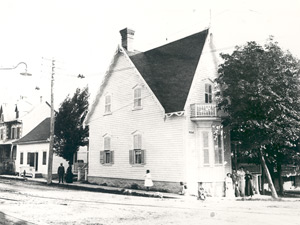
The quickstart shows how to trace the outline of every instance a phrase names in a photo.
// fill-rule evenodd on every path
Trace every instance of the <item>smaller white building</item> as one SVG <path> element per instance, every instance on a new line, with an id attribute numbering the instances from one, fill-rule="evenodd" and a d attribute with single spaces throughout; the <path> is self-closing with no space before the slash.
<path id="1" fill-rule="evenodd" d="M 34 177 L 47 177 L 48 171 L 49 144 L 50 130 L 50 118 L 46 118 L 32 130 L 26 135 L 13 144 L 16 144 L 18 149 L 17 154 L 16 161 L 15 166 L 16 164 L 16 173 L 23 174 L 25 169 L 27 175 L 31 175 Z M 63 158 L 58 156 L 54 153 L 53 158 L 53 165 L 52 172 L 55 176 L 57 173 L 57 169 L 61 162 L 62 163 L 66 169 L 69 163 Z"/>

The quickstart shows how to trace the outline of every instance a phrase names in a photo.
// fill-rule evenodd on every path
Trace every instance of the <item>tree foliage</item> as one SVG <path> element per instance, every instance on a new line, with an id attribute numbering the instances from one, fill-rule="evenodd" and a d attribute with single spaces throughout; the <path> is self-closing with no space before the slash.
<path id="1" fill-rule="evenodd" d="M 88 100 L 89 96 L 88 89 L 87 87 L 81 90 L 78 88 L 71 99 L 68 95 L 62 103 L 56 116 L 55 121 L 54 151 L 57 154 L 65 159 L 72 164 L 73 162 L 73 155 L 78 151 L 80 146 L 86 146 L 88 143 L 88 137 L 89 131 L 88 127 L 84 127 L 83 124 L 88 111 Z"/>
<path id="2" fill-rule="evenodd" d="M 237 46 L 232 54 L 220 54 L 224 61 L 220 66 L 218 71 L 219 75 L 216 81 L 220 89 L 220 94 L 218 94 L 218 107 L 226 112 L 228 116 L 224 119 L 223 123 L 230 126 L 232 130 L 232 136 L 237 140 L 241 141 L 243 153 L 249 156 L 256 157 L 260 151 L 269 162 L 277 162 L 279 160 L 290 163 L 299 158 L 299 152 L 297 146 L 300 138 L 300 67 L 299 60 L 293 56 L 290 52 L 283 51 L 271 37 L 263 47 L 255 42 L 249 42 L 243 46 Z"/>

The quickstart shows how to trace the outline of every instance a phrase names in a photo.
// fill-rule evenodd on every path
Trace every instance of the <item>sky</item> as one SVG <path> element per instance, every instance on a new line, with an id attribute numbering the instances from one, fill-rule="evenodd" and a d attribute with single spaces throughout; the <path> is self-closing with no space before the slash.
<path id="1" fill-rule="evenodd" d="M 223 52 L 231 53 L 236 45 L 242 45 L 249 41 L 256 41 L 263 45 L 271 34 L 283 49 L 288 50 L 296 57 L 300 58 L 300 1 L 296 0 L 250 0 L 183 0 L 112 0 L 108 1 L 88 0 L 0 0 L 0 27 L 1 31 L 0 40 L 0 103 L 9 102 L 15 102 L 21 95 L 32 101 L 38 101 L 41 97 L 50 103 L 51 62 L 55 59 L 54 78 L 54 104 L 57 109 L 67 95 L 73 95 L 77 87 L 82 88 L 88 85 L 91 94 L 90 101 L 92 102 L 117 47 L 121 42 L 119 31 L 126 27 L 135 30 L 134 45 L 136 50 L 145 51 L 201 31 L 209 27 L 214 36 L 214 41 L 219 53 Z M 20 62 L 25 62 L 32 77 L 26 77 L 19 75 L 26 67 L 22 64 L 12 70 L 1 70 L 1 68 L 13 68 Z M 82 79 L 77 78 L 77 74 L 82 74 L 86 77 Z"/>

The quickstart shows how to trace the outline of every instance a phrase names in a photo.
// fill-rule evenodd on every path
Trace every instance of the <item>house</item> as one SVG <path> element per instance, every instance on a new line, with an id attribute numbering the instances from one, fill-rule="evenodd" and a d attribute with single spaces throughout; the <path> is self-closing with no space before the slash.
<path id="1" fill-rule="evenodd" d="M 11 104 L 5 103 L 1 104 L 0 109 L 0 174 L 13 174 L 15 171 L 15 167 L 14 162 L 16 158 L 17 152 L 17 147 L 13 143 L 23 136 L 25 135 L 39 123 L 43 120 L 50 115 L 50 108 L 48 102 L 40 102 L 39 104 L 35 105 L 32 104 L 25 99 L 19 99 L 16 104 Z"/>
<path id="2" fill-rule="evenodd" d="M 34 177 L 47 177 L 48 171 L 49 146 L 50 130 L 50 117 L 46 118 L 26 135 L 13 143 L 17 146 L 18 152 L 17 150 L 16 165 L 16 173 L 22 174 L 25 170 L 27 174 L 29 174 Z M 53 163 L 52 167 L 53 174 L 57 174 L 57 169 L 61 162 L 66 168 L 68 165 L 67 161 L 60 157 L 55 154 L 53 156 Z"/>
<path id="3" fill-rule="evenodd" d="M 118 47 L 89 112 L 85 123 L 89 126 L 89 168 L 88 181 L 96 183 L 124 187 L 143 186 L 145 172 L 149 169 L 154 183 L 153 190 L 162 190 L 178 193 L 180 186 L 180 181 L 186 183 L 191 194 L 196 194 L 200 181 L 211 196 L 224 196 L 224 180 L 227 172 L 231 172 L 231 157 L 229 129 L 221 126 L 221 114 L 217 111 L 214 95 L 216 89 L 213 82 L 217 75 L 217 59 L 214 46 L 212 33 L 207 29 L 200 32 L 153 49 L 143 52 L 135 51 L 133 47 L 134 31 L 126 28 L 120 31 L 122 38 L 122 45 Z"/>

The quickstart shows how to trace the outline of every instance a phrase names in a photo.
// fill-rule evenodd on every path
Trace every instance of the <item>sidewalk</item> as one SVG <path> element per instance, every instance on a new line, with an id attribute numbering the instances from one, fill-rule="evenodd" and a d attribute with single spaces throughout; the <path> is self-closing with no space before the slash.
<path id="1" fill-rule="evenodd" d="M 51 186 L 53 187 L 77 190 L 89 191 L 106 193 L 113 194 L 128 195 L 145 197 L 164 198 L 176 199 L 187 200 L 197 199 L 196 196 L 185 196 L 177 194 L 171 193 L 160 192 L 141 190 L 132 189 L 115 187 L 107 186 L 101 186 L 96 184 L 92 184 L 84 183 L 77 181 L 70 183 L 59 184 L 57 180 L 52 180 Z M 271 200 L 278 201 L 292 201 L 296 198 L 286 198 L 272 199 L 272 197 L 268 195 L 259 195 L 257 194 L 252 197 L 243 197 L 245 198 L 239 197 L 230 198 L 222 197 L 208 197 L 207 200 L 212 201 L 218 201 L 222 200 L 227 201 L 273 201 Z M 36 182 L 37 184 L 46 185 L 47 181 L 45 178 L 30 178 L 26 177 L 26 180 L 31 182 Z M 0 178 L 4 179 L 19 180 L 24 181 L 25 179 L 22 177 L 10 175 L 0 175 Z"/>
<path id="2" fill-rule="evenodd" d="M 102 186 L 95 184 L 81 183 L 83 182 L 76 181 L 72 183 L 66 183 L 60 184 L 59 185 L 58 180 L 52 180 L 51 186 L 54 186 L 60 188 L 64 188 L 76 190 L 80 190 L 98 192 L 114 194 L 130 195 L 137 196 L 149 197 L 164 198 L 177 198 L 179 199 L 185 197 L 180 195 L 171 193 L 156 192 L 152 191 L 140 190 L 124 188 L 115 187 L 107 186 Z M 45 178 L 30 178 L 26 177 L 26 180 L 22 177 L 10 175 L 0 175 L 0 178 L 5 179 L 10 179 L 15 180 L 35 182 L 44 185 L 46 185 L 47 181 Z"/>

